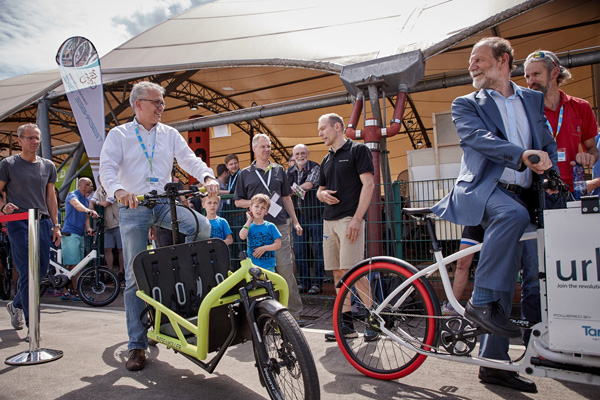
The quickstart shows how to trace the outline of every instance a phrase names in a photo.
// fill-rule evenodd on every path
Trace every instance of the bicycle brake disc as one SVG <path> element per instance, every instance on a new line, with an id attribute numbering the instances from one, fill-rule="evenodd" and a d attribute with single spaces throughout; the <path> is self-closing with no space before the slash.
<path id="1" fill-rule="evenodd" d="M 49 280 L 49 281 L 54 288 L 61 288 L 65 286 L 66 286 L 69 281 L 69 279 L 66 275 L 62 274 L 55 274 L 57 275 L 48 276 Z"/>
<path id="2" fill-rule="evenodd" d="M 471 332 L 475 330 L 469 321 L 461 317 L 448 318 L 442 325 L 440 335 L 440 341 L 443 347 L 452 355 L 463 356 L 470 354 L 476 346 L 477 340 L 476 336 L 468 335 Z"/>

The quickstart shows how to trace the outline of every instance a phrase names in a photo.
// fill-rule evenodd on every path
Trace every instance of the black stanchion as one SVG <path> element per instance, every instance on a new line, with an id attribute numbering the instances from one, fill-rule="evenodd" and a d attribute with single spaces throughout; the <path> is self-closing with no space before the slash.
<path id="1" fill-rule="evenodd" d="M 40 337 L 39 322 L 40 318 L 39 295 L 40 282 L 39 271 L 39 209 L 30 209 L 28 217 L 29 257 L 29 331 L 29 350 L 7 358 L 4 362 L 9 365 L 30 365 L 44 363 L 56 360 L 63 356 L 63 352 L 59 350 L 44 349 L 40 348 Z"/>

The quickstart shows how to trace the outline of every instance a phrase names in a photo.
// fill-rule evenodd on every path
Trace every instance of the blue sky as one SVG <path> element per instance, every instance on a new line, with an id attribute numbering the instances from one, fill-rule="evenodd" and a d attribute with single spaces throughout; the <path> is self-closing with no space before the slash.
<path id="1" fill-rule="evenodd" d="M 0 80 L 29 73 L 57 68 L 55 58 L 57 50 L 66 39 L 73 36 L 84 36 L 94 44 L 101 57 L 129 39 L 165 20 L 196 6 L 213 0 L 81 0 L 0 0 Z"/>

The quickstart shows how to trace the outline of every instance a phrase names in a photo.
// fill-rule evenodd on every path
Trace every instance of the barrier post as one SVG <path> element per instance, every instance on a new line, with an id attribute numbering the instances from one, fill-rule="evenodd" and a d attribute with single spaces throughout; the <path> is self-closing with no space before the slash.
<path id="1" fill-rule="evenodd" d="M 40 349 L 39 318 L 40 313 L 39 300 L 39 290 L 40 286 L 39 271 L 39 209 L 29 209 L 28 222 L 28 239 L 29 246 L 28 250 L 29 266 L 28 270 L 29 278 L 29 351 L 23 352 L 7 358 L 4 362 L 9 365 L 30 365 L 44 363 L 56 360 L 63 356 L 63 352 L 59 350 L 44 349 Z"/>

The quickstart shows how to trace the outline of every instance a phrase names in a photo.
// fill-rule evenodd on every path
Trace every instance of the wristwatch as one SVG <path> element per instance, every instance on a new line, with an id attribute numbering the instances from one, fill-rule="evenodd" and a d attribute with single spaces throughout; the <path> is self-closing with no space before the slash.
<path id="1" fill-rule="evenodd" d="M 55 224 L 52 226 L 60 228 L 61 225 L 57 223 L 58 224 Z"/>

